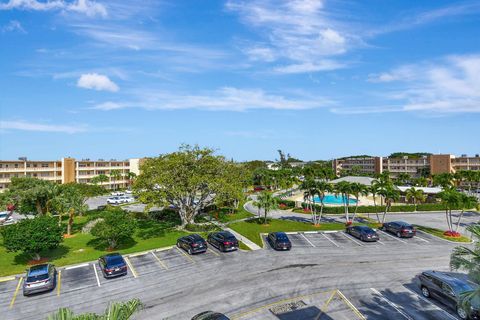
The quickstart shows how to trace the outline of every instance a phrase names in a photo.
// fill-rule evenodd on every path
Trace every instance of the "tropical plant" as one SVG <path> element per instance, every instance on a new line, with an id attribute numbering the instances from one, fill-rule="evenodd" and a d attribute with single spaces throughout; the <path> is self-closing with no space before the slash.
<path id="1" fill-rule="evenodd" d="M 318 224 L 321 221 L 323 213 L 324 205 L 324 201 L 326 194 L 333 191 L 333 186 L 329 183 L 325 181 L 317 181 L 315 184 L 315 188 L 314 188 L 316 195 L 318 195 L 320 202 L 320 212 L 318 218 L 317 223 L 314 222 L 314 224 Z"/>
<path id="2" fill-rule="evenodd" d="M 378 194 L 382 195 L 385 200 L 385 209 L 383 214 L 381 224 L 385 223 L 386 216 L 391 208 L 393 202 L 398 201 L 399 197 L 400 197 L 400 193 L 395 187 L 391 186 L 388 186 L 378 191 Z"/>
<path id="3" fill-rule="evenodd" d="M 395 183 L 398 185 L 405 185 L 410 182 L 411 178 L 411 176 L 407 173 L 401 172 L 403 173 L 399 173 L 395 180 Z"/>
<path id="4" fill-rule="evenodd" d="M 436 175 L 433 176 L 433 185 L 437 186 L 441 186 L 444 190 L 445 189 L 452 187 L 454 183 L 454 175 L 450 173 L 446 172 L 447 173 L 443 173 Z"/>
<path id="5" fill-rule="evenodd" d="M 14 252 L 22 252 L 30 256 L 36 260 L 40 260 L 41 251 L 56 249 L 63 240 L 63 231 L 61 226 L 59 226 L 55 218 L 48 216 L 38 216 L 31 219 L 24 219 L 15 224 L 2 227 L 0 231 L 3 237 L 3 242 L 7 251 Z"/>
<path id="6" fill-rule="evenodd" d="M 139 196 L 140 201 L 147 204 L 147 210 L 154 206 L 162 207 L 172 205 L 176 207 L 182 221 L 181 228 L 185 228 L 186 224 L 194 224 L 194 218 L 207 207 L 215 203 L 218 194 L 228 192 L 239 194 L 237 189 L 242 190 L 242 184 L 236 182 L 237 175 L 231 173 L 236 171 L 231 167 L 241 167 L 236 164 L 227 160 L 223 157 L 215 155 L 212 149 L 195 146 L 181 145 L 179 151 L 146 160 L 141 167 L 141 172 L 134 184 L 133 189 Z"/>
<path id="7" fill-rule="evenodd" d="M 86 201 L 91 194 L 88 191 L 88 187 L 86 188 L 79 184 L 75 183 L 70 183 L 61 186 L 59 195 L 56 201 L 57 206 L 59 214 L 59 218 L 60 220 L 63 212 L 68 212 L 67 235 L 71 235 L 74 219 L 75 214 L 79 215 L 83 215 L 88 209 L 88 205 L 86 205 Z"/>
<path id="8" fill-rule="evenodd" d="M 340 181 L 335 185 L 334 192 L 337 195 L 341 194 L 340 195 L 342 196 L 345 213 L 345 215 L 346 223 L 350 225 L 351 221 L 349 217 L 349 208 L 350 196 L 352 191 L 352 187 L 350 182 L 344 181 Z"/>
<path id="9" fill-rule="evenodd" d="M 316 225 L 317 223 L 318 225 L 318 218 L 316 212 L 316 208 L 314 198 L 317 193 L 316 184 L 315 180 L 311 178 L 308 178 L 301 183 L 300 188 L 300 189 L 304 191 L 303 196 L 304 194 L 304 202 L 307 203 L 308 207 L 309 210 L 312 215 L 312 223 Z"/>
<path id="10" fill-rule="evenodd" d="M 471 209 L 476 207 L 479 203 L 478 199 L 474 196 L 470 196 L 464 193 L 459 193 L 458 198 L 458 203 L 460 204 L 461 208 L 461 213 L 459 214 L 455 229 L 455 232 L 458 233 L 458 231 L 460 224 L 462 218 L 463 218 L 465 210 Z"/>
<path id="11" fill-rule="evenodd" d="M 47 319 L 50 320 L 127 320 L 131 319 L 134 314 L 143 308 L 143 304 L 141 303 L 139 299 L 133 299 L 125 302 L 121 302 L 111 303 L 108 307 L 103 314 L 99 315 L 94 313 L 87 313 L 76 315 L 74 313 L 71 309 L 66 308 L 62 308 L 53 314 L 49 315 Z"/>
<path id="12" fill-rule="evenodd" d="M 352 217 L 352 220 L 354 223 L 357 212 L 359 203 L 359 200 L 360 196 L 365 195 L 369 194 L 368 193 L 366 186 L 360 183 L 354 182 L 355 183 L 351 183 L 351 191 L 350 189 L 351 194 L 355 197 L 356 200 L 354 213 Z"/>
<path id="13" fill-rule="evenodd" d="M 452 209 L 458 206 L 460 202 L 460 193 L 452 188 L 448 188 L 438 194 L 438 197 L 443 205 L 445 209 L 445 213 L 447 225 L 448 230 L 444 233 L 446 236 L 450 236 L 457 237 L 461 235 L 453 230 L 453 222 Z"/>
<path id="14" fill-rule="evenodd" d="M 129 188 L 131 187 L 137 175 L 133 172 L 130 171 L 125 174 L 125 179 L 126 177 Z"/>
<path id="15" fill-rule="evenodd" d="M 117 185 L 116 182 L 122 178 L 122 174 L 120 170 L 118 169 L 112 169 L 109 175 L 112 180 L 113 184 L 113 190 L 115 190 L 117 189 Z"/>
<path id="16" fill-rule="evenodd" d="M 109 249 L 114 249 L 118 247 L 118 245 L 124 242 L 132 237 L 135 231 L 136 227 L 136 220 L 127 213 L 121 210 L 117 210 L 113 211 L 106 211 L 102 217 L 103 220 L 99 222 L 92 228 L 91 233 L 92 235 L 100 240 L 102 240 L 108 244 Z"/>
<path id="17" fill-rule="evenodd" d="M 455 247 L 452 252 L 450 259 L 450 266 L 452 270 L 464 270 L 468 272 L 470 278 L 476 283 L 480 283 L 480 224 L 476 224 L 468 226 L 467 229 L 475 240 L 475 245 L 473 248 L 464 246 Z M 480 286 L 476 286 L 474 290 L 470 290 L 462 294 L 462 305 L 467 310 L 469 309 L 472 301 L 480 299 Z"/>
<path id="18" fill-rule="evenodd" d="M 423 191 L 422 189 L 417 189 L 414 187 L 412 187 L 406 190 L 406 197 L 407 201 L 412 201 L 414 205 L 414 211 L 417 211 L 417 203 L 422 202 L 423 202 L 426 200 L 426 196 Z"/>
<path id="19" fill-rule="evenodd" d="M 264 225 L 265 223 L 266 225 L 267 221 L 268 212 L 276 208 L 277 202 L 276 198 L 269 192 L 263 192 L 258 195 L 257 200 L 255 204 L 258 208 L 263 209 L 264 213 Z"/>
<path id="20" fill-rule="evenodd" d="M 376 183 L 378 182 L 377 180 L 373 180 L 371 185 L 368 189 L 368 190 L 372 195 L 374 204 L 374 208 L 377 220 L 377 222 L 380 222 L 380 218 L 379 217 L 377 208 L 376 197 L 380 189 L 380 186 Z"/>

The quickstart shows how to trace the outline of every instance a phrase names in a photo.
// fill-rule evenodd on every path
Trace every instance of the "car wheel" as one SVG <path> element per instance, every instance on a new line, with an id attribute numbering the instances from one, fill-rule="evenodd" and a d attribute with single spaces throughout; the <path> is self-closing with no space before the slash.
<path id="1" fill-rule="evenodd" d="M 399 232 L 397 232 L 396 235 L 398 238 L 401 238 L 401 233 Z"/>
<path id="2" fill-rule="evenodd" d="M 178 241 L 177 244 L 176 244 L 178 248 L 181 248 L 180 243 Z"/>
<path id="3" fill-rule="evenodd" d="M 463 320 L 467 319 L 468 317 L 467 313 L 464 308 L 463 309 L 460 305 L 458 308 L 457 306 L 457 315 Z"/>
<path id="4" fill-rule="evenodd" d="M 191 255 L 192 255 L 192 251 L 190 247 L 188 250 L 188 254 Z"/>
<path id="5" fill-rule="evenodd" d="M 422 295 L 427 298 L 431 297 L 430 296 L 430 293 L 428 288 L 424 286 L 422 286 L 421 289 Z"/>

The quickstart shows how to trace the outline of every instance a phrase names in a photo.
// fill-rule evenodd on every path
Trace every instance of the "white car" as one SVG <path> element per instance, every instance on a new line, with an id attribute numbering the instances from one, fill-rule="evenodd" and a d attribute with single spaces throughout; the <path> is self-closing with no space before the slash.
<path id="1" fill-rule="evenodd" d="M 11 224 L 15 222 L 13 218 L 11 217 L 9 217 L 9 212 L 5 211 L 4 212 L 0 212 L 0 225 L 4 225 Z"/>
<path id="2" fill-rule="evenodd" d="M 124 196 L 124 193 L 119 191 L 115 191 L 117 192 L 112 192 L 111 195 L 114 196 Z"/>
<path id="3" fill-rule="evenodd" d="M 118 204 L 129 203 L 134 202 L 134 198 L 125 196 L 118 196 L 114 197 L 111 197 L 107 199 L 107 203 L 110 204 Z"/>

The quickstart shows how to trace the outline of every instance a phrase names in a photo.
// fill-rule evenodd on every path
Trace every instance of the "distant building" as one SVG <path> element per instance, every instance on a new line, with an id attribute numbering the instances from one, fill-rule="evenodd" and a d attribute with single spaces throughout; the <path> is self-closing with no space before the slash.
<path id="1" fill-rule="evenodd" d="M 349 173 L 353 172 L 361 174 L 371 175 L 380 174 L 385 171 L 389 171 L 393 177 L 397 176 L 401 173 L 406 173 L 413 177 L 420 177 L 422 172 L 428 172 L 432 174 L 447 173 L 445 172 L 453 173 L 460 170 L 469 170 L 480 171 L 480 157 L 478 154 L 473 157 L 469 157 L 465 155 L 459 157 L 449 154 L 434 154 L 417 157 L 412 157 L 406 156 L 393 158 L 389 157 L 350 157 L 338 159 L 334 159 L 332 162 L 333 169 L 338 176 L 343 172 Z"/>
<path id="2" fill-rule="evenodd" d="M 106 160 L 102 159 L 94 160 L 87 159 L 77 160 L 73 158 L 63 158 L 59 160 L 33 161 L 23 157 L 16 160 L 0 160 L 0 191 L 7 189 L 12 177 L 33 177 L 56 182 L 61 184 L 73 182 L 82 183 L 91 183 L 91 179 L 96 176 L 103 174 L 110 178 L 108 182 L 99 183 L 109 189 L 120 188 L 125 188 L 128 183 L 126 176 L 127 172 L 133 172 L 139 174 L 140 165 L 143 159 L 115 160 L 116 159 Z M 119 170 L 122 177 L 116 180 L 109 176 L 112 170 Z"/>

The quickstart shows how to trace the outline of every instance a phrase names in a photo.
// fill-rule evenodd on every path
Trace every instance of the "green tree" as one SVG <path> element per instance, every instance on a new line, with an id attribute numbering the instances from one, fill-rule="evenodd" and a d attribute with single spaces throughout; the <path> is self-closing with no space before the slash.
<path id="1" fill-rule="evenodd" d="M 315 187 L 314 189 L 319 198 L 321 206 L 320 207 L 320 211 L 317 222 L 316 224 L 320 223 L 321 220 L 323 215 L 324 204 L 324 200 L 327 193 L 333 192 L 333 186 L 329 183 L 325 181 L 318 181 L 315 183 Z"/>
<path id="2" fill-rule="evenodd" d="M 86 202 L 88 198 L 94 195 L 96 190 L 92 190 L 91 186 L 74 183 L 70 183 L 61 186 L 60 190 L 60 194 L 56 203 L 57 203 L 59 215 L 61 218 L 62 213 L 67 213 L 68 211 L 67 235 L 71 235 L 74 219 L 74 215 L 83 215 L 88 209 Z"/>
<path id="3" fill-rule="evenodd" d="M 480 224 L 478 224 L 468 226 L 467 230 L 471 232 L 473 238 L 476 240 L 474 248 L 463 246 L 458 246 L 453 249 L 450 259 L 450 266 L 452 270 L 463 270 L 467 272 L 474 283 L 480 283 Z M 480 285 L 471 290 L 463 293 L 461 297 L 461 305 L 465 310 L 469 310 L 472 303 L 472 301 L 479 301 L 480 297 Z"/>
<path id="4" fill-rule="evenodd" d="M 113 182 L 113 190 L 115 190 L 117 189 L 117 185 L 116 182 L 122 178 L 122 174 L 120 170 L 118 169 L 112 169 L 109 175 Z"/>
<path id="5" fill-rule="evenodd" d="M 452 209 L 458 207 L 460 200 L 460 193 L 452 188 L 448 188 L 438 194 L 438 197 L 441 201 L 444 206 L 445 210 L 446 220 L 448 228 L 446 232 L 447 235 L 455 236 L 453 229 L 453 222 Z"/>
<path id="6" fill-rule="evenodd" d="M 354 213 L 352 219 L 353 223 L 355 220 L 355 219 L 357 212 L 359 203 L 359 199 L 363 194 L 363 196 L 368 194 L 368 190 L 366 186 L 362 184 L 355 182 L 351 184 L 350 189 L 351 189 L 351 193 L 355 198 L 356 200 Z"/>
<path id="7" fill-rule="evenodd" d="M 399 173 L 395 180 L 396 185 L 405 185 L 411 181 L 411 176 L 407 173 L 402 173 L 404 172 L 400 173 Z"/>
<path id="8" fill-rule="evenodd" d="M 339 181 L 335 186 L 334 191 L 336 195 L 341 195 L 342 197 L 345 213 L 345 217 L 347 225 L 348 224 L 352 223 L 351 222 L 349 215 L 350 196 L 352 192 L 352 185 L 350 182 L 344 181 Z"/>
<path id="9" fill-rule="evenodd" d="M 416 187 L 412 187 L 406 190 L 406 197 L 407 201 L 412 201 L 414 205 L 414 211 L 418 210 L 417 209 L 417 203 L 422 202 L 423 202 L 426 200 L 426 196 L 423 191 L 424 190 L 418 189 L 414 188 Z"/>
<path id="10" fill-rule="evenodd" d="M 147 204 L 147 208 L 154 206 L 163 206 L 174 205 L 178 210 L 182 222 L 181 227 L 194 223 L 194 218 L 206 207 L 215 203 L 217 195 L 227 189 L 232 190 L 230 185 L 240 186 L 235 179 L 230 166 L 236 166 L 236 164 L 226 161 L 224 157 L 215 155 L 212 149 L 195 146 L 182 145 L 179 151 L 146 160 L 141 169 L 141 173 L 137 178 L 134 185 L 134 189 L 139 196 L 140 201 Z"/>
<path id="11" fill-rule="evenodd" d="M 74 313 L 71 309 L 66 308 L 62 308 L 53 314 L 48 316 L 48 320 L 126 320 L 131 319 L 134 314 L 143 308 L 143 306 L 139 299 L 133 299 L 126 302 L 119 302 L 110 304 L 104 313 L 100 315 L 92 313 L 87 313 L 76 315 Z"/>
<path id="12" fill-rule="evenodd" d="M 116 210 L 114 211 L 106 211 L 102 218 L 103 220 L 99 222 L 92 228 L 91 233 L 93 236 L 108 243 L 110 249 L 114 249 L 118 247 L 118 245 L 132 237 L 136 229 L 136 220 L 122 210 Z"/>
<path id="13" fill-rule="evenodd" d="M 377 182 L 378 182 L 377 180 L 373 180 L 371 185 L 368 189 L 368 190 L 372 195 L 374 204 L 374 208 L 377 220 L 377 222 L 380 222 L 380 219 L 378 213 L 377 207 L 376 196 L 377 196 L 379 191 L 380 191 L 380 187 Z"/>
<path id="14" fill-rule="evenodd" d="M 3 227 L 1 231 L 5 248 L 11 252 L 22 252 L 29 255 L 36 260 L 40 260 L 40 252 L 57 248 L 63 240 L 63 231 L 61 226 L 59 226 L 55 218 L 47 216 L 39 216 L 32 219 L 24 219 L 15 224 Z"/>
<path id="15" fill-rule="evenodd" d="M 318 193 L 318 191 L 316 188 L 316 182 L 313 178 L 308 178 L 301 183 L 300 188 L 300 189 L 304 191 L 304 202 L 306 202 L 310 211 L 312 215 L 312 221 L 314 225 L 318 224 L 318 221 L 316 212 L 316 208 L 314 198 Z"/>
<path id="16" fill-rule="evenodd" d="M 263 209 L 264 213 L 264 225 L 265 223 L 266 225 L 267 221 L 268 212 L 276 208 L 277 202 L 275 197 L 269 192 L 263 192 L 258 195 L 256 203 L 255 203 L 258 208 Z"/>
<path id="17" fill-rule="evenodd" d="M 442 174 L 434 175 L 433 178 L 433 184 L 436 186 L 440 186 L 445 189 L 452 187 L 454 184 L 454 175 L 450 173 L 440 173 Z"/>
<path id="18" fill-rule="evenodd" d="M 133 184 L 134 180 L 135 179 L 137 175 L 133 172 L 130 171 L 125 174 L 125 177 L 127 180 L 127 182 L 130 189 Z"/>
<path id="19" fill-rule="evenodd" d="M 398 190 L 393 187 L 393 185 L 380 189 L 378 193 L 379 194 L 383 196 L 385 200 L 385 208 L 382 219 L 382 224 L 385 223 L 386 216 L 391 208 L 393 202 L 398 201 L 400 194 Z"/>
<path id="20" fill-rule="evenodd" d="M 463 218 L 465 210 L 471 209 L 476 207 L 479 203 L 478 199 L 474 196 L 470 196 L 462 192 L 458 194 L 458 203 L 460 204 L 461 208 L 461 212 L 458 218 L 455 229 L 455 233 L 458 233 L 458 231 L 460 224 L 462 218 Z"/>

